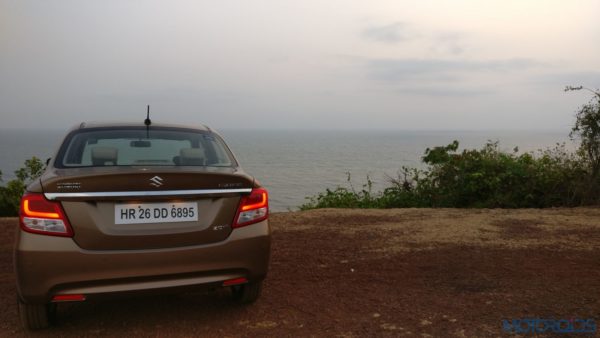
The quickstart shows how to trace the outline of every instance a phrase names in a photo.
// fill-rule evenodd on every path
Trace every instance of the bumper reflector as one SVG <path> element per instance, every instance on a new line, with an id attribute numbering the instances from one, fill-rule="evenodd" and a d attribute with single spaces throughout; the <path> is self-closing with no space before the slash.
<path id="1" fill-rule="evenodd" d="M 239 278 L 227 280 L 223 282 L 223 286 L 230 286 L 242 284 L 247 283 L 248 281 L 246 278 L 242 277 L 243 278 Z"/>
<path id="2" fill-rule="evenodd" d="M 61 295 L 57 295 L 53 296 L 52 301 L 53 302 L 57 302 L 76 301 L 85 301 L 85 296 L 81 294 L 65 294 Z"/>

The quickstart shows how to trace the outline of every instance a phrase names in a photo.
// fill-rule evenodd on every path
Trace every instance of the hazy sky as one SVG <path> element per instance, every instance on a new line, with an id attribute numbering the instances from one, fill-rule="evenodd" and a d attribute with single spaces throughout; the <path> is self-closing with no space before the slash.
<path id="1" fill-rule="evenodd" d="M 310 1 L 124 1 L 46 1 L 0 0 L 0 128 L 41 127 L 65 128 L 81 121 L 98 120 L 143 121 L 146 103 L 152 105 L 153 121 L 184 123 L 205 123 L 219 129 L 241 128 L 332 129 L 569 129 L 576 108 L 590 99 L 589 93 L 561 91 L 567 84 L 600 88 L 600 0 L 566 0 L 380 1 Z"/>

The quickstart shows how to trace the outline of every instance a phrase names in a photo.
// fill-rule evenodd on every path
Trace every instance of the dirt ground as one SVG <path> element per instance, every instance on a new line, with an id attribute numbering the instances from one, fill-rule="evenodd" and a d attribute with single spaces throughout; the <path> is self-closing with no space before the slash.
<path id="1" fill-rule="evenodd" d="M 270 217 L 273 231 L 272 261 L 261 299 L 255 304 L 244 307 L 231 302 L 225 290 L 176 296 L 142 297 L 127 300 L 65 304 L 59 307 L 57 326 L 30 336 L 299 336 L 354 337 L 373 336 L 468 337 L 505 336 L 502 326 L 502 319 L 531 318 L 592 318 L 600 324 L 600 208 L 576 208 L 572 209 L 523 210 L 400 209 L 392 210 L 339 210 L 331 209 L 274 214 Z M 17 315 L 11 253 L 16 222 L 14 218 L 0 220 L 4 235 L 0 242 L 0 337 L 29 335 L 21 329 Z"/>

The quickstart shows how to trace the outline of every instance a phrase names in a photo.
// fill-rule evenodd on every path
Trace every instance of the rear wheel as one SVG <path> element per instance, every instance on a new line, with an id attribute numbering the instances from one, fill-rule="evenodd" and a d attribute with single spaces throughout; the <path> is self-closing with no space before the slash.
<path id="1" fill-rule="evenodd" d="M 233 286 L 231 287 L 233 299 L 237 302 L 243 304 L 247 304 L 252 303 L 258 299 L 261 293 L 262 287 L 262 281 L 258 282 L 253 282 L 241 285 Z"/>
<path id="2" fill-rule="evenodd" d="M 54 321 L 56 314 L 56 304 L 29 304 L 23 303 L 20 299 L 18 302 L 19 312 L 22 324 L 26 329 L 33 330 L 37 330 L 47 328 Z"/>

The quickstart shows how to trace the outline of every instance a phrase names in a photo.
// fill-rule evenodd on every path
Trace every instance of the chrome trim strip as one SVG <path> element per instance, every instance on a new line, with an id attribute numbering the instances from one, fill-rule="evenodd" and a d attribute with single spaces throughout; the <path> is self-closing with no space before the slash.
<path id="1" fill-rule="evenodd" d="M 155 191 L 129 191 L 107 192 L 76 192 L 54 193 L 44 193 L 45 197 L 50 200 L 53 200 L 57 198 L 75 198 L 98 197 L 132 197 L 155 196 L 166 196 L 189 195 L 206 195 L 217 194 L 240 193 L 249 193 L 253 190 L 250 188 L 244 188 L 240 189 L 213 189 L 191 190 L 177 190 Z"/>

